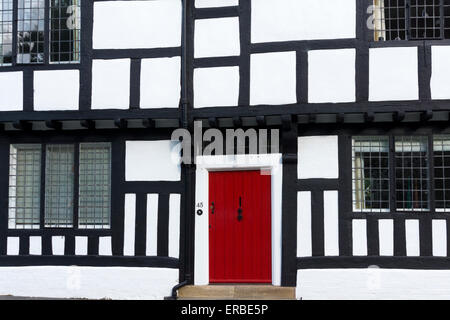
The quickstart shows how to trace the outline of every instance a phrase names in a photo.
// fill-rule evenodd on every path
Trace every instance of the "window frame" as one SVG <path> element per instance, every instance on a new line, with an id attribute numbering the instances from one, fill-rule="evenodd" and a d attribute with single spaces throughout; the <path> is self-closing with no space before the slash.
<path id="1" fill-rule="evenodd" d="M 412 31 L 411 22 L 411 0 L 404 0 L 405 4 L 405 26 L 404 31 L 405 35 L 405 39 L 391 39 L 377 40 L 375 37 L 376 33 L 382 33 L 384 30 L 377 30 L 375 27 L 377 24 L 375 20 L 377 15 L 377 11 L 381 11 L 376 3 L 377 0 L 371 0 L 370 5 L 373 11 L 368 11 L 371 18 L 369 19 L 374 19 L 373 29 L 369 29 L 369 40 L 374 43 L 378 44 L 382 43 L 403 42 L 412 42 L 435 41 L 440 41 L 450 42 L 450 38 L 445 38 L 445 30 L 450 29 L 450 25 L 445 29 L 445 22 L 439 26 L 440 33 L 440 37 L 430 38 L 426 37 L 422 38 L 418 37 L 416 38 L 411 35 Z M 440 17 L 441 21 L 445 21 L 444 8 L 448 5 L 443 2 L 445 0 L 440 0 L 439 6 L 440 10 Z M 385 16 L 385 11 L 382 15 Z"/>
<path id="2" fill-rule="evenodd" d="M 450 208 L 446 210 L 436 208 L 436 203 L 435 199 L 436 195 L 435 181 L 434 150 L 434 138 L 436 137 L 447 136 L 444 134 L 425 134 L 369 134 L 364 135 L 358 134 L 352 134 L 350 137 L 350 145 L 353 145 L 354 138 L 359 137 L 387 137 L 389 140 L 389 166 L 388 166 L 390 181 L 390 209 L 385 211 L 375 210 L 377 211 L 370 210 L 366 211 L 362 210 L 355 210 L 353 203 L 353 193 L 356 191 L 352 180 L 350 185 L 350 191 L 352 195 L 351 214 L 354 216 L 365 216 L 373 214 L 379 214 L 383 216 L 395 214 L 406 215 L 410 216 L 415 215 L 445 214 L 450 213 Z M 396 193 L 397 189 L 396 185 L 397 179 L 396 181 L 395 144 L 395 139 L 401 137 L 422 137 L 426 138 L 428 149 L 427 155 L 428 171 L 428 209 L 407 209 L 397 208 L 397 198 Z M 353 155 L 353 148 L 351 148 L 350 161 L 352 162 L 350 167 L 352 171 L 354 170 Z M 352 179 L 353 173 L 349 174 Z"/>
<path id="3" fill-rule="evenodd" d="M 10 231 L 21 230 L 83 230 L 112 231 L 113 178 L 113 144 L 112 140 L 84 140 L 82 141 L 32 141 L 28 142 L 18 141 L 9 141 L 8 145 L 10 149 L 12 145 L 40 145 L 41 149 L 40 174 L 40 196 L 39 227 L 35 227 L 26 225 L 11 227 L 9 213 L 10 204 L 9 189 L 10 182 L 8 178 L 8 223 L 7 229 Z M 79 220 L 79 203 L 80 199 L 79 195 L 80 163 L 80 145 L 83 144 L 108 144 L 110 148 L 109 165 L 109 224 L 90 224 L 80 225 Z M 46 214 L 45 208 L 46 182 L 46 171 L 47 149 L 47 145 L 70 145 L 74 147 L 74 174 L 73 187 L 72 226 L 62 226 L 48 225 L 45 220 Z M 8 177 L 10 176 L 10 165 L 8 165 Z M 10 159 L 10 153 L 7 158 Z"/>
<path id="4" fill-rule="evenodd" d="M 13 0 L 12 17 L 12 52 L 11 63 L 0 64 L 0 70 L 4 68 L 20 66 L 42 66 L 77 65 L 81 64 L 82 56 L 82 43 L 83 33 L 81 28 L 82 22 L 82 15 L 83 7 L 81 3 L 82 0 L 77 0 L 79 5 L 79 26 L 78 30 L 79 37 L 77 41 L 78 43 L 78 60 L 68 61 L 52 61 L 51 59 L 52 51 L 51 53 L 52 40 L 51 35 L 52 31 L 51 26 L 52 21 L 51 12 L 51 0 L 44 0 L 44 27 L 43 34 L 44 32 L 43 49 L 43 61 L 30 63 L 17 61 L 20 54 L 18 46 L 19 44 L 18 37 L 19 9 L 17 0 Z"/>

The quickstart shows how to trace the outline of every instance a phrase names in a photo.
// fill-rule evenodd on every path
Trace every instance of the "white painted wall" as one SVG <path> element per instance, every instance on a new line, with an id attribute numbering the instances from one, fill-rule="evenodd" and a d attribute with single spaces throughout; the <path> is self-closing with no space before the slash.
<path id="1" fill-rule="evenodd" d="M 308 85 L 308 98 L 310 103 L 324 103 L 355 102 L 355 69 L 356 53 L 355 49 L 341 49 L 339 50 L 313 50 L 308 53 L 309 80 Z"/>
<path id="2" fill-rule="evenodd" d="M 141 68 L 140 102 L 140 108 L 146 109 L 149 108 L 178 108 L 180 100 L 181 90 L 181 57 L 174 57 L 172 58 L 164 58 L 142 59 Z"/>
<path id="3" fill-rule="evenodd" d="M 234 6 L 239 5 L 239 0 L 195 0 L 195 7 L 198 8 L 217 7 Z"/>
<path id="4" fill-rule="evenodd" d="M 367 221 L 363 219 L 359 220 L 356 219 L 352 221 L 352 237 L 353 255 L 356 256 L 367 256 L 368 254 L 367 239 Z"/>
<path id="5" fill-rule="evenodd" d="M 297 257 L 312 257 L 312 240 L 311 209 L 311 192 L 298 192 L 297 207 Z"/>
<path id="6" fill-rule="evenodd" d="M 76 236 L 75 239 L 75 254 L 78 255 L 87 255 L 88 253 L 88 237 L 84 236 Z"/>
<path id="7" fill-rule="evenodd" d="M 407 256 L 416 256 L 414 257 L 420 256 L 420 239 L 419 224 L 419 220 L 405 220 L 405 228 L 406 246 Z"/>
<path id="8" fill-rule="evenodd" d="M 157 256 L 157 240 L 158 218 L 158 206 L 159 194 L 147 194 L 147 210 L 146 215 L 147 213 L 146 228 L 146 256 Z"/>
<path id="9" fill-rule="evenodd" d="M 387 269 L 370 268 L 368 269 L 326 269 L 298 270 L 297 277 L 297 289 L 296 291 L 297 299 L 312 300 L 353 300 L 357 299 L 370 300 L 397 300 L 443 299 L 447 300 L 450 299 L 450 270 L 409 270 Z"/>
<path id="10" fill-rule="evenodd" d="M 450 46 L 432 46 L 432 68 L 431 87 L 431 91 L 432 99 L 450 99 L 450 89 L 449 91 L 450 83 Z"/>
<path id="11" fill-rule="evenodd" d="M 179 181 L 181 178 L 181 173 L 180 158 L 181 146 L 178 141 L 162 140 L 158 141 L 126 141 L 125 175 L 126 181 Z"/>
<path id="12" fill-rule="evenodd" d="M 338 191 L 324 191 L 324 244 L 325 256 L 339 256 L 339 218 L 338 195 Z"/>
<path id="13" fill-rule="evenodd" d="M 168 249 L 169 257 L 179 258 L 179 254 L 180 248 L 179 250 L 180 240 L 180 220 L 181 198 L 181 194 L 171 194 L 169 198 L 169 238 Z"/>
<path id="14" fill-rule="evenodd" d="M 432 223 L 432 242 L 433 256 L 442 257 L 447 257 L 447 221 L 445 220 L 433 220 Z"/>
<path id="15" fill-rule="evenodd" d="M 239 97 L 239 86 L 240 80 L 239 71 L 239 67 L 216 67 L 212 68 L 198 68 L 194 70 L 194 108 L 213 107 L 237 106 Z"/>
<path id="16" fill-rule="evenodd" d="M 55 255 L 64 255 L 65 251 L 65 237 L 63 236 L 52 236 L 52 254 Z"/>
<path id="17" fill-rule="evenodd" d="M 252 0 L 252 5 L 251 38 L 253 43 L 263 42 L 301 40 L 328 39 L 355 38 L 356 34 L 356 0 Z"/>
<path id="18" fill-rule="evenodd" d="M 0 97 L 0 111 L 21 111 L 23 108 L 23 72 L 2 72 L 0 75 L 0 86 L 1 90 Z"/>
<path id="19" fill-rule="evenodd" d="M 240 55 L 239 19 L 236 17 L 231 17 L 229 18 L 199 19 L 195 21 L 194 48 L 194 54 L 195 58 L 230 56 L 235 56 Z"/>
<path id="20" fill-rule="evenodd" d="M 38 236 L 30 236 L 29 241 L 29 254 L 32 255 L 41 255 L 42 253 L 42 237 Z"/>
<path id="21" fill-rule="evenodd" d="M 182 9 L 180 0 L 154 0 L 150 1 L 104 1 L 94 3 L 93 46 L 94 49 L 127 49 L 146 48 L 177 47 L 181 45 L 181 13 Z"/>
<path id="22" fill-rule="evenodd" d="M 135 250 L 135 239 L 136 217 L 136 194 L 126 194 L 125 196 L 124 225 L 124 235 L 123 252 L 124 256 L 134 256 Z"/>
<path id="23" fill-rule="evenodd" d="M 18 255 L 19 255 L 20 243 L 20 238 L 18 237 L 8 237 L 7 240 L 7 255 L 13 256 Z"/>
<path id="24" fill-rule="evenodd" d="M 390 48 L 371 48 L 369 56 L 369 101 L 418 100 L 419 91 L 418 84 L 418 51 L 417 47 L 394 47 Z"/>
<path id="25" fill-rule="evenodd" d="M 102 256 L 112 256 L 112 237 L 108 236 L 110 237 L 99 237 L 99 255 Z"/>
<path id="26" fill-rule="evenodd" d="M 338 151 L 338 136 L 312 136 L 308 137 L 298 137 L 298 179 L 305 179 L 320 178 L 331 179 L 337 179 L 339 176 Z"/>
<path id="27" fill-rule="evenodd" d="M 276 53 L 251 54 L 251 61 L 250 88 L 250 105 L 263 105 L 292 104 L 297 102 L 296 91 L 296 52 L 278 52 Z"/>
<path id="28" fill-rule="evenodd" d="M 393 256 L 394 254 L 394 221 L 391 219 L 385 219 L 387 220 L 382 219 L 384 220 L 379 220 L 379 250 L 380 256 Z"/>
<path id="29" fill-rule="evenodd" d="M 79 99 L 80 79 L 78 70 L 47 70 L 45 71 L 34 71 L 34 110 L 39 111 L 78 110 L 79 106 Z"/>
<path id="30" fill-rule="evenodd" d="M 0 295 L 8 295 L 57 298 L 79 298 L 100 299 L 104 298 L 117 299 L 161 299 L 171 294 L 171 288 L 178 283 L 178 269 L 162 269 L 138 267 L 134 268 L 118 267 L 86 267 L 41 266 L 37 267 L 0 267 Z"/>
<path id="31" fill-rule="evenodd" d="M 130 105 L 130 59 L 115 59 L 113 60 L 93 60 L 92 65 L 92 109 L 128 109 Z"/>

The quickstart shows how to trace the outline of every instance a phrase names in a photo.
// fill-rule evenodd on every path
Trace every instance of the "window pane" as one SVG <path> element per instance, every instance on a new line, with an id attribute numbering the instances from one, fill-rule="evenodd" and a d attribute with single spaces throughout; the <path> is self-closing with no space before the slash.
<path id="1" fill-rule="evenodd" d="M 374 41 L 397 40 L 407 40 L 406 17 L 407 4 L 405 0 L 374 0 L 374 9 L 373 14 L 374 22 Z"/>
<path id="2" fill-rule="evenodd" d="M 395 162 L 396 166 L 395 170 L 396 178 L 396 198 L 397 210 L 402 211 L 423 211 L 429 209 L 429 190 L 428 146 L 428 137 L 395 137 Z"/>
<path id="3" fill-rule="evenodd" d="M 45 223 L 46 227 L 72 227 L 73 221 L 74 166 L 74 145 L 48 145 L 46 149 L 45 195 Z"/>
<path id="4" fill-rule="evenodd" d="M 22 64 L 29 64 L 44 63 L 44 24 L 45 0 L 18 0 L 18 22 L 17 29 L 18 27 L 17 36 L 17 63 Z"/>
<path id="5" fill-rule="evenodd" d="M 56 63 L 80 62 L 80 0 L 51 0 L 50 17 L 50 61 Z"/>
<path id="6" fill-rule="evenodd" d="M 389 196 L 389 141 L 387 137 L 354 137 L 353 142 L 353 157 L 352 161 L 353 165 L 353 205 L 354 211 L 369 212 L 375 212 L 386 211 L 390 209 Z"/>
<path id="7" fill-rule="evenodd" d="M 79 228 L 110 228 L 111 178 L 111 147 L 110 143 L 80 143 L 79 182 Z"/>
<path id="8" fill-rule="evenodd" d="M 432 39 L 441 39 L 441 23 L 440 19 L 441 13 L 441 7 L 440 0 L 411 0 L 410 11 L 410 36 L 411 40 Z"/>
<path id="9" fill-rule="evenodd" d="M 444 136 L 435 136 L 433 144 L 434 165 L 435 183 L 436 210 L 441 211 L 450 211 L 450 135 L 446 135 Z"/>
<path id="10" fill-rule="evenodd" d="M 41 145 L 29 144 L 31 145 L 11 145 L 10 150 L 9 179 L 9 228 L 14 229 L 33 228 L 38 230 L 40 222 L 40 200 L 41 178 Z"/>
<path id="11" fill-rule="evenodd" d="M 0 0 L 0 66 L 12 65 L 12 53 L 13 19 L 13 0 Z"/>

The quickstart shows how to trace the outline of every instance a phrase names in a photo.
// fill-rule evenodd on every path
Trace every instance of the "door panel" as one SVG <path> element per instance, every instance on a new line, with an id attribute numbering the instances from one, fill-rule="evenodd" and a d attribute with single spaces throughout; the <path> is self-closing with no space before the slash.
<path id="1" fill-rule="evenodd" d="M 209 177 L 209 239 L 210 283 L 272 283 L 271 266 L 271 175 L 261 175 L 261 171 L 234 171 L 232 172 L 210 172 Z"/>

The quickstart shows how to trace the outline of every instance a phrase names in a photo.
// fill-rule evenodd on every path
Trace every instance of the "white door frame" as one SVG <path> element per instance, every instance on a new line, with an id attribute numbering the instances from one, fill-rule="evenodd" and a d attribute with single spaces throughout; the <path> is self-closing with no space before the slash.
<path id="1" fill-rule="evenodd" d="M 196 185 L 195 246 L 195 258 L 194 285 L 209 285 L 209 171 L 257 170 L 261 169 L 270 172 L 272 177 L 271 182 L 272 249 L 272 283 L 275 287 L 281 285 L 282 228 L 282 227 L 282 154 L 264 154 L 260 155 L 241 155 L 219 156 L 197 156 Z M 197 210 L 202 210 L 202 215 L 197 215 Z"/>

